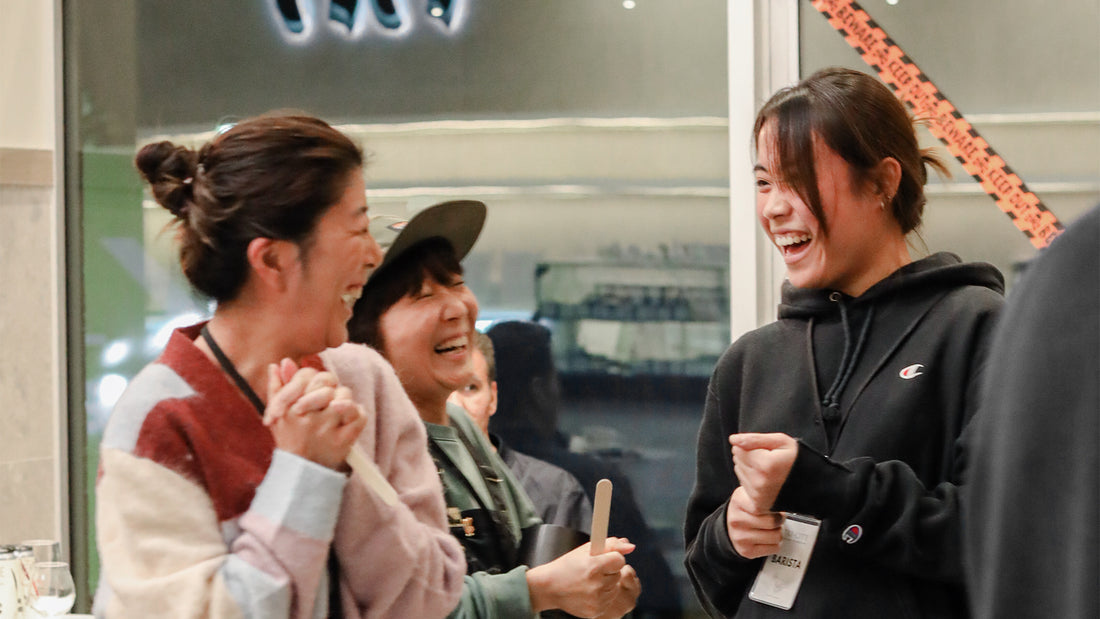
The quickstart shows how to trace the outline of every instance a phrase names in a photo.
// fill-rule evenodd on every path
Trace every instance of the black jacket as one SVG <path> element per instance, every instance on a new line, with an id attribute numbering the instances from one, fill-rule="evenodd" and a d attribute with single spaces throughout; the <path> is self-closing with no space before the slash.
<path id="1" fill-rule="evenodd" d="M 964 547 L 968 553 L 967 583 L 976 619 L 1100 618 L 1100 441 L 1100 205 L 1079 218 L 1032 263 L 1010 295 L 993 343 L 982 406 L 973 424 L 975 429 L 966 486 L 963 491 Z"/>
<path id="2" fill-rule="evenodd" d="M 957 486 L 963 465 L 959 439 L 977 407 L 979 381 L 996 315 L 1003 301 L 1003 279 L 996 269 L 986 264 L 962 264 L 957 256 L 940 253 L 903 267 L 856 298 L 829 291 L 784 287 L 779 320 L 742 336 L 721 357 L 712 375 L 698 441 L 696 483 L 689 501 L 685 528 L 686 566 L 700 600 L 712 616 L 878 618 L 965 617 Z M 747 599 L 747 593 L 764 559 L 747 560 L 735 553 L 725 528 L 726 505 L 737 483 L 727 436 L 739 432 L 783 432 L 800 440 L 798 456 L 773 509 L 811 515 L 824 520 L 794 608 L 785 612 Z M 863 534 L 852 544 L 841 539 L 844 530 L 858 524 Z"/>

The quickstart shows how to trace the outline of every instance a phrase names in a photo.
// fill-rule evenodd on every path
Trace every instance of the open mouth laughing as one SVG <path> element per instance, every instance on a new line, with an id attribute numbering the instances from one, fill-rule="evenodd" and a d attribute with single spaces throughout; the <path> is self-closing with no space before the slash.
<path id="1" fill-rule="evenodd" d="M 439 354 L 448 354 L 465 351 L 468 344 L 468 338 L 465 334 L 445 341 L 435 347 L 434 351 Z"/>
<path id="2" fill-rule="evenodd" d="M 353 309 L 355 304 L 360 297 L 363 289 L 361 285 L 354 289 L 344 293 L 341 295 L 341 299 L 345 306 L 350 311 Z"/>
<path id="3" fill-rule="evenodd" d="M 773 236 L 775 245 L 778 247 L 785 257 L 795 255 L 808 246 L 812 240 L 812 235 L 805 233 L 789 233 L 785 234 Z"/>

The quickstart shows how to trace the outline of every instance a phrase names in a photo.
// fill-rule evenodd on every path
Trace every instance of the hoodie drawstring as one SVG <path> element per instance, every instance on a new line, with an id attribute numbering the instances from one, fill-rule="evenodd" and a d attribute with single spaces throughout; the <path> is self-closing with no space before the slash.
<path id="1" fill-rule="evenodd" d="M 830 300 L 838 303 L 844 334 L 844 347 L 840 367 L 832 384 L 822 400 L 823 411 L 822 415 L 825 420 L 834 421 L 840 417 L 839 397 L 847 385 L 864 346 L 874 312 L 874 306 L 869 307 L 854 348 L 850 350 L 851 332 L 849 324 L 847 308 L 839 293 L 834 292 L 829 296 Z"/>

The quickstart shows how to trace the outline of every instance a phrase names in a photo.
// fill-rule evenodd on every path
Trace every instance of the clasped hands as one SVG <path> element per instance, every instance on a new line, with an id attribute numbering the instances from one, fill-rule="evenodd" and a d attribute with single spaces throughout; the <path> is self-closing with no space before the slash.
<path id="1" fill-rule="evenodd" d="M 727 534 L 737 553 L 746 558 L 752 559 L 776 553 L 782 540 L 781 531 L 784 513 L 771 511 L 779 493 L 790 472 L 798 452 L 798 442 L 784 433 L 744 433 L 729 435 L 735 474 L 740 484 L 733 492 L 726 511 Z"/>
<path id="2" fill-rule="evenodd" d="M 361 406 L 353 400 L 351 389 L 340 385 L 334 374 L 307 367 L 301 368 L 290 359 L 283 359 L 281 363 L 268 365 L 267 404 L 264 415 L 264 424 L 269 427 L 278 448 L 336 470 L 346 470 L 346 457 L 367 422 L 367 417 Z"/>

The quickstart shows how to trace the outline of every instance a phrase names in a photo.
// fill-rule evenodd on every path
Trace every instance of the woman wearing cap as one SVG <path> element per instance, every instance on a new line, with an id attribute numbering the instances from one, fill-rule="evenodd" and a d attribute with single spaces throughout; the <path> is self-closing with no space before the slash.
<path id="1" fill-rule="evenodd" d="M 609 537 L 605 552 L 593 556 L 587 543 L 550 562 L 530 568 L 520 562 L 517 553 L 523 529 L 540 524 L 528 497 L 462 407 L 447 402 L 450 394 L 472 378 L 471 352 L 478 303 L 463 281 L 460 262 L 479 235 L 486 211 L 480 202 L 464 201 L 436 205 L 420 212 L 402 228 L 356 305 L 349 329 L 351 340 L 366 343 L 381 352 L 392 364 L 427 428 L 431 451 L 442 478 L 451 528 L 466 550 L 468 573 L 462 599 L 451 617 L 528 617 L 543 610 L 560 609 L 580 617 L 618 617 L 632 609 L 640 588 L 636 575 L 622 556 L 634 548 L 627 541 Z"/>
<path id="2" fill-rule="evenodd" d="M 828 69 L 774 95 L 760 111 L 755 122 L 757 210 L 760 223 L 781 254 L 788 270 L 777 321 L 740 337 L 721 358 L 712 375 L 698 441 L 697 474 L 685 524 L 686 563 L 698 596 L 712 615 L 730 617 L 967 617 L 960 552 L 958 494 L 962 464 L 959 440 L 977 408 L 978 385 L 1003 293 L 1003 278 L 990 264 L 963 264 L 957 256 L 942 253 L 911 261 L 905 236 L 921 223 L 927 164 L 940 164 L 918 146 L 913 124 L 903 105 L 874 77 L 846 69 Z M 781 543 L 804 554 L 779 553 Z"/>
<path id="3" fill-rule="evenodd" d="M 195 151 L 163 141 L 143 148 L 135 160 L 158 202 L 176 216 L 182 270 L 196 289 L 218 302 L 211 321 L 175 331 L 161 356 L 135 377 L 114 409 L 102 441 L 97 498 L 97 529 L 103 576 L 95 602 L 97 614 L 108 617 L 442 617 L 452 609 L 461 592 L 464 569 L 460 546 L 448 534 L 435 468 L 423 450 L 424 430 L 392 371 L 376 353 L 358 345 L 344 345 L 352 305 L 382 256 L 369 231 L 361 151 L 343 135 L 315 117 L 272 115 L 245 120 Z M 353 447 L 367 457 L 399 495 L 399 502 L 348 476 L 346 460 Z"/>

